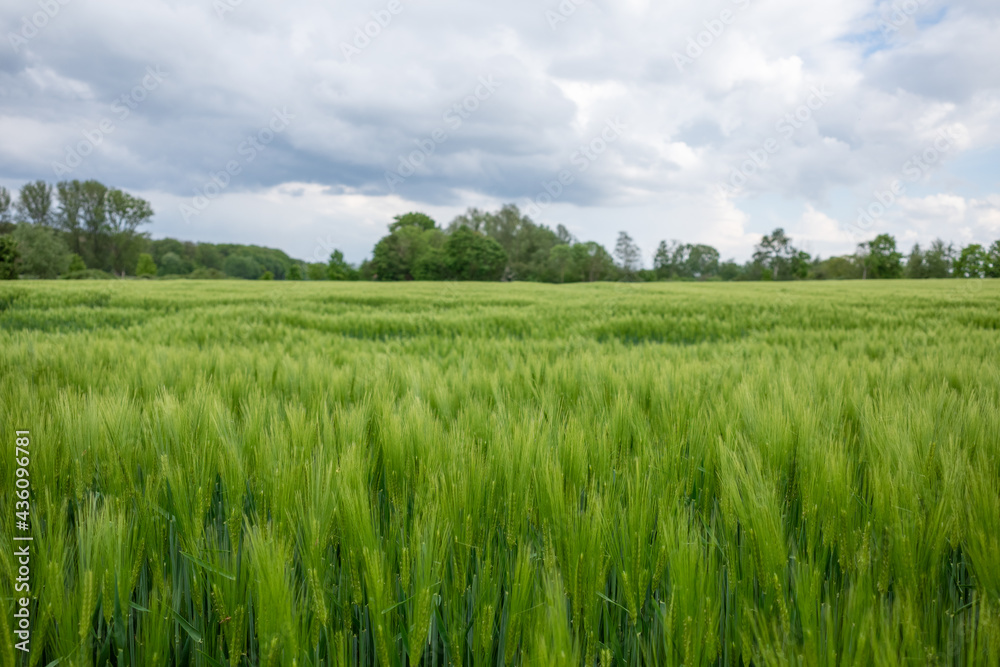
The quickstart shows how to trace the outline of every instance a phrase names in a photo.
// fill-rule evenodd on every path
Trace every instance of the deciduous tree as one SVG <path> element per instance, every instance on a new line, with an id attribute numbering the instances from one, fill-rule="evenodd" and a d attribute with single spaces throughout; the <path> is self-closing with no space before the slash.
<path id="1" fill-rule="evenodd" d="M 860 244 L 859 249 L 865 278 L 884 279 L 900 278 L 903 272 L 902 261 L 902 254 L 897 251 L 895 238 L 888 234 L 881 234 L 871 241 Z"/>
<path id="2" fill-rule="evenodd" d="M 986 276 L 990 278 L 1000 278 L 1000 240 L 996 240 L 990 247 L 987 253 L 987 261 L 985 269 Z"/>
<path id="3" fill-rule="evenodd" d="M 39 278 L 56 278 L 67 271 L 70 257 L 65 243 L 56 231 L 43 225 L 21 222 L 12 235 L 17 242 L 21 258 L 20 273 Z"/>
<path id="4" fill-rule="evenodd" d="M 951 277 L 953 264 L 955 257 L 954 248 L 950 243 L 946 244 L 942 239 L 936 239 L 924 254 L 924 262 L 926 269 L 926 277 L 941 279 Z"/>
<path id="5" fill-rule="evenodd" d="M 0 236 L 0 280 L 16 280 L 19 275 L 19 268 L 20 254 L 16 240 L 10 235 Z"/>
<path id="6" fill-rule="evenodd" d="M 10 225 L 12 221 L 12 200 L 10 192 L 4 187 L 0 186 L 0 233 L 4 232 L 3 226 Z"/>
<path id="7" fill-rule="evenodd" d="M 345 260 L 343 254 L 340 250 L 334 250 L 328 262 L 327 278 L 330 280 L 338 281 L 357 280 L 357 270 Z"/>
<path id="8" fill-rule="evenodd" d="M 52 223 L 52 186 L 41 180 L 23 185 L 21 189 L 17 206 L 18 216 L 22 221 L 38 225 L 48 225 Z"/>
<path id="9" fill-rule="evenodd" d="M 112 269 L 121 276 L 135 264 L 144 236 L 137 232 L 138 227 L 148 223 L 153 215 L 153 209 L 148 202 L 117 189 L 109 189 L 105 195 L 106 209 L 106 223 L 109 234 L 109 244 Z"/>
<path id="10" fill-rule="evenodd" d="M 807 275 L 809 255 L 795 248 L 782 228 L 777 228 L 769 235 L 765 235 L 755 249 L 753 257 L 753 262 L 762 268 L 765 277 L 769 275 L 774 280 L 789 280 L 795 278 L 803 278 Z"/>
<path id="11" fill-rule="evenodd" d="M 492 281 L 499 280 L 503 274 L 508 260 L 506 253 L 497 241 L 467 227 L 462 227 L 448 235 L 444 245 L 445 263 L 451 276 L 458 280 L 483 281 Z"/>
<path id="12" fill-rule="evenodd" d="M 954 268 L 954 273 L 956 277 L 967 278 L 980 278 L 985 277 L 987 266 L 989 261 L 988 256 L 988 252 L 979 244 L 971 244 L 963 249 L 955 263 Z"/>
<path id="13" fill-rule="evenodd" d="M 641 252 L 638 246 L 633 240 L 625 231 L 621 231 L 617 240 L 614 253 L 618 261 L 618 265 L 622 270 L 626 279 L 634 279 L 635 274 L 641 267 Z"/>
<path id="14" fill-rule="evenodd" d="M 136 275 L 141 277 L 146 276 L 155 276 L 157 272 L 157 267 L 152 256 L 148 253 L 141 253 L 138 259 L 136 271 Z"/>

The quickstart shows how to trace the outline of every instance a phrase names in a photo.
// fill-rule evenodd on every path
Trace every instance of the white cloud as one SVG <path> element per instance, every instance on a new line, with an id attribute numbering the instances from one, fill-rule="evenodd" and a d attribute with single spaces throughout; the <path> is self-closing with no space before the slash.
<path id="1" fill-rule="evenodd" d="M 911 198 L 905 197 L 900 200 L 900 206 L 906 219 L 919 229 L 926 232 L 957 227 L 965 222 L 968 209 L 967 202 L 963 197 L 945 194 L 940 194 L 917 198 Z"/>
<path id="2" fill-rule="evenodd" d="M 976 199 L 970 200 L 969 205 L 974 232 L 978 237 L 984 239 L 988 238 L 1000 240 L 1000 195 L 993 195 L 981 200 Z"/>
<path id="3" fill-rule="evenodd" d="M 747 258 L 760 233 L 770 231 L 776 220 L 752 213 L 759 197 L 780 197 L 790 201 L 784 226 L 825 251 L 850 250 L 850 238 L 837 247 L 835 229 L 847 227 L 876 191 L 901 178 L 906 161 L 928 148 L 946 127 L 959 133 L 953 147 L 921 176 L 919 189 L 878 224 L 903 238 L 934 236 L 976 238 L 997 233 L 998 166 L 988 190 L 969 188 L 947 170 L 967 153 L 1000 148 L 1000 44 L 994 35 L 999 6 L 990 0 L 928 1 L 902 29 L 885 37 L 877 30 L 888 4 L 859 0 L 803 5 L 792 0 L 718 0 L 712 3 L 587 0 L 553 30 L 544 14 L 559 2 L 460 3 L 454 0 L 401 0 L 403 9 L 383 28 L 368 25 L 387 2 L 290 0 L 280 6 L 245 1 L 220 17 L 211 3 L 192 0 L 97 0 L 67 6 L 21 53 L 0 52 L 0 114 L 6 134 L 0 153 L 0 178 L 9 183 L 51 176 L 51 162 L 64 156 L 66 143 L 108 115 L 111 103 L 136 85 L 150 65 L 171 75 L 73 175 L 158 195 L 157 233 L 220 240 L 234 234 L 308 254 L 316 230 L 328 225 L 360 259 L 394 213 L 419 208 L 447 217 L 467 206 L 532 198 L 610 118 L 623 118 L 629 128 L 545 216 L 568 224 L 579 236 L 611 243 L 618 229 L 629 229 L 649 252 L 661 238 L 714 243 L 725 253 Z M 288 107 L 296 116 L 287 131 L 230 188 L 196 227 L 178 227 L 174 209 L 235 153 L 241 141 L 265 123 L 274 107 Z M 387 189 L 384 173 L 441 126 L 449 138 L 395 194 Z M 770 138 L 780 139 L 780 149 L 748 179 L 739 196 L 719 199 L 715 191 Z M 474 91 L 482 76 L 495 76 L 502 87 L 453 129 L 444 114 Z M 681 73 L 672 57 L 705 30 L 713 31 L 724 9 L 734 18 Z M 802 108 L 816 86 L 829 88 L 830 98 L 785 136 L 778 121 Z M 0 10 L 0 26 L 14 30 L 32 4 L 7 3 Z M 342 48 L 367 28 L 376 36 L 348 61 Z"/>

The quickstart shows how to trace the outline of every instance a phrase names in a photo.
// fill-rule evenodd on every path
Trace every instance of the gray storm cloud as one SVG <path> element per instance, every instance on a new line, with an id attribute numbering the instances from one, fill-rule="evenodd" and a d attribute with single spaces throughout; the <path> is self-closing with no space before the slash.
<path id="1" fill-rule="evenodd" d="M 970 150 L 996 150 L 1000 110 L 996 3 L 919 1 L 821 3 L 804 12 L 793 0 L 723 0 L 709 4 L 593 1 L 478 3 L 390 0 L 357 3 L 296 0 L 278 5 L 252 0 L 130 3 L 118 0 L 15 0 L 0 9 L 5 46 L 0 54 L 0 117 L 6 136 L 0 147 L 0 180 L 14 185 L 29 179 L 93 178 L 159 197 L 159 231 L 187 235 L 257 228 L 261 222 L 239 228 L 234 197 L 275 197 L 285 184 L 305 184 L 308 197 L 355 197 L 330 208 L 358 249 L 381 232 L 373 219 L 393 205 L 424 207 L 448 214 L 467 205 L 511 201 L 530 206 L 613 120 L 620 119 L 628 129 L 562 188 L 541 219 L 574 223 L 582 234 L 600 237 L 633 223 L 640 239 L 691 235 L 690 215 L 698 215 L 698 234 L 738 253 L 746 250 L 756 226 L 771 224 L 752 212 L 761 197 L 786 197 L 804 211 L 819 207 L 843 223 L 936 132 L 951 128 L 964 137 L 948 161 Z M 179 211 L 215 184 L 218 204 L 193 228 Z M 277 107 L 294 117 L 248 160 L 247 140 L 265 129 Z M 304 239 L 331 214 L 298 208 Z M 818 107 L 811 91 L 831 91 Z M 496 82 L 485 95 L 482 81 Z"/>

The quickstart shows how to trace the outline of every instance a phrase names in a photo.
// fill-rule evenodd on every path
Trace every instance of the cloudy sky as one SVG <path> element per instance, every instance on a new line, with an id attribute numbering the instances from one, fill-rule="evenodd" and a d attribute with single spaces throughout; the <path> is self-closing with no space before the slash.
<path id="1" fill-rule="evenodd" d="M 303 259 L 322 259 L 338 247 L 353 261 L 363 260 L 394 214 L 421 209 L 444 224 L 467 207 L 494 208 L 511 201 L 547 225 L 563 224 L 578 237 L 611 245 L 620 229 L 630 232 L 649 257 L 662 238 L 714 244 L 726 256 L 746 260 L 760 235 L 780 225 L 813 254 L 843 253 L 880 232 L 892 232 L 904 248 L 939 236 L 960 244 L 1000 240 L 1000 4 L 994 0 L 848 0 L 804 4 L 799 0 L 509 0 L 499 3 L 446 0 L 142 0 L 5 0 L 0 7 L 0 183 L 14 190 L 28 180 L 98 179 L 150 199 L 157 213 L 150 233 L 193 240 L 271 245 Z"/>

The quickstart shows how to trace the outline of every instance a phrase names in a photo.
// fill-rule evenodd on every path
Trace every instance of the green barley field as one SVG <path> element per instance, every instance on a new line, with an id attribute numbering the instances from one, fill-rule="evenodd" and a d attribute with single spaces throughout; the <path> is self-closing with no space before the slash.
<path id="1" fill-rule="evenodd" d="M 1000 665 L 1000 281 L 591 285 L 193 282 L 11 283 L 0 287 L 0 421 L 5 454 L 0 458 L 0 665 L 54 666 L 423 665 Z M 30 654 L 16 649 L 16 525 L 15 430 L 30 430 Z"/>

